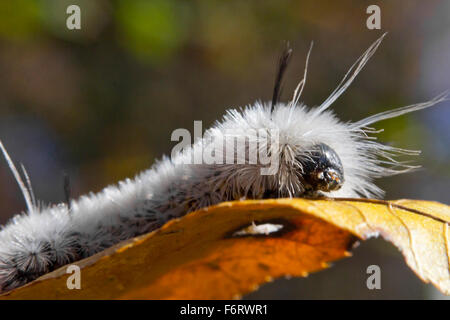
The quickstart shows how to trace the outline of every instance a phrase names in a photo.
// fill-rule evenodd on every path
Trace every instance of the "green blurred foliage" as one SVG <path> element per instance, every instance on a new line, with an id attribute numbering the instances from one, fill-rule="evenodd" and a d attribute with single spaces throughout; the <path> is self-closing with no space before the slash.
<path id="1" fill-rule="evenodd" d="M 189 20 L 189 8 L 187 3 L 183 1 L 166 0 L 148 1 L 144 0 L 130 1 L 123 0 L 116 2 L 115 14 L 115 18 L 117 22 L 117 28 L 123 45 L 139 57 L 148 58 L 155 63 L 168 59 L 185 43 L 186 39 Z"/>
<path id="2" fill-rule="evenodd" d="M 42 13 L 40 3 L 35 0 L 19 0 L 15 1 L 0 1 L 0 37 L 10 40 L 24 40 L 29 39 L 32 35 L 36 35 L 40 31 L 42 24 Z"/>

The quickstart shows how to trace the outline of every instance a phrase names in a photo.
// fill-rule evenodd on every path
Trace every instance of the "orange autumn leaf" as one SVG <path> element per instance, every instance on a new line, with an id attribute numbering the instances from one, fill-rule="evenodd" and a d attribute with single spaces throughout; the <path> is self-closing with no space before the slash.
<path id="1" fill-rule="evenodd" d="M 365 239 L 378 234 L 398 247 L 403 254 L 407 263 L 423 281 L 432 283 L 444 293 L 450 294 L 449 251 L 448 245 L 450 213 L 450 207 L 436 202 L 411 200 L 385 201 L 357 199 L 321 200 L 289 199 L 228 202 L 194 212 L 182 218 L 170 221 L 159 230 L 119 244 L 96 255 L 76 263 L 81 269 L 81 290 L 71 290 L 67 289 L 67 266 L 46 275 L 25 286 L 4 294 L 2 299 L 225 299 L 236 298 L 257 289 L 259 285 L 278 277 L 287 276 L 303 276 L 327 267 L 327 263 L 350 255 L 349 251 L 357 239 Z"/>

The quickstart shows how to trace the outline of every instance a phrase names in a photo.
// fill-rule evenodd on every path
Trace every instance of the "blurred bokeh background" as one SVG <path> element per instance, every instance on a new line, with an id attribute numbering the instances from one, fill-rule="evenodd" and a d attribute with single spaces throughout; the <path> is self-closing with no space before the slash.
<path id="1" fill-rule="evenodd" d="M 227 108 L 236 107 L 271 98 L 277 59 L 284 40 L 288 40 L 294 49 L 294 55 L 284 83 L 284 100 L 288 99 L 302 75 L 306 53 L 312 39 L 314 47 L 310 61 L 308 81 L 302 98 L 310 106 L 320 104 L 336 86 L 348 68 L 365 49 L 385 31 L 390 32 L 375 55 L 345 94 L 334 105 L 334 110 L 342 120 L 356 120 L 377 112 L 429 99 L 450 87 L 450 1 L 322 1 L 312 0 L 298 1 L 276 0 L 259 1 L 175 0 L 16 0 L 0 2 L 0 136 L 16 163 L 22 162 L 29 172 L 37 198 L 45 202 L 63 201 L 63 171 L 71 177 L 74 197 L 134 175 L 149 166 L 163 154 L 169 154 L 175 143 L 170 141 L 171 132 L 178 127 L 193 130 L 193 120 L 202 120 L 205 129 L 222 116 Z M 304 279 L 278 280 L 263 287 L 246 297 L 285 299 L 308 298 L 367 299 L 384 298 L 444 298 L 430 285 L 423 284 L 406 266 L 399 252 L 381 240 L 371 240 L 356 249 L 353 258 L 337 262 L 334 267 Z M 448 102 L 430 109 L 380 123 L 375 126 L 386 130 L 378 136 L 382 141 L 406 148 L 419 149 L 424 152 L 413 161 L 423 165 L 423 169 L 414 173 L 385 179 L 378 184 L 386 190 L 386 199 L 407 198 L 435 200 L 450 204 L 450 106 Z M 5 161 L 0 159 L 0 222 L 4 223 L 14 214 L 25 209 L 24 201 Z M 366 267 L 378 263 L 382 272 L 382 290 L 367 290 Z M 380 5 L 382 30 L 368 30 L 366 8 L 371 4 Z M 66 9 L 71 3 L 81 7 L 81 30 L 68 30 Z"/>

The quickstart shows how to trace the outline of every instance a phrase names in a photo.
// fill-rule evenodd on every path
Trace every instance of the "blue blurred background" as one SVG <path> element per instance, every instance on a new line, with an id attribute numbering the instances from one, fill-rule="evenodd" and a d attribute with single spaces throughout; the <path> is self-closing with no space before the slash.
<path id="1" fill-rule="evenodd" d="M 283 99 L 287 100 L 302 76 L 305 58 L 310 42 L 314 39 L 314 47 L 310 61 L 308 80 L 303 96 L 305 103 L 312 106 L 321 103 L 336 86 L 348 68 L 365 49 L 385 31 L 390 32 L 375 55 L 345 94 L 332 106 L 342 120 L 356 120 L 380 111 L 427 100 L 450 87 L 450 1 L 404 1 L 308 1 L 128 0 L 107 1 L 103 0 L 16 0 L 0 2 L 0 137 L 16 162 L 22 162 L 29 172 L 37 197 L 44 202 L 63 201 L 63 172 L 67 172 L 71 178 L 74 197 L 134 175 L 149 166 L 164 153 L 169 155 L 174 143 L 170 141 L 171 132 L 178 127 L 193 130 L 193 120 L 202 120 L 205 127 L 209 126 L 228 109 L 271 98 L 276 61 L 284 40 L 288 40 L 294 49 L 294 55 L 284 83 Z M 354 257 L 336 263 L 334 267 L 304 279 L 278 280 L 264 286 L 247 298 L 325 298 L 349 299 L 369 298 L 443 298 L 432 286 L 423 284 L 406 266 L 399 252 L 381 240 L 372 240 L 356 248 Z M 424 168 L 416 172 L 379 181 L 388 199 L 407 198 L 434 200 L 450 204 L 450 106 L 447 102 L 430 109 L 375 125 L 386 130 L 378 136 L 383 141 L 400 147 L 423 150 L 423 154 L 413 160 Z M 0 222 L 25 209 L 24 201 L 5 162 L 0 159 Z M 366 286 L 366 267 L 372 264 L 380 265 L 382 272 L 382 290 L 368 290 Z M 81 30 L 68 30 L 66 26 L 66 7 L 76 3 L 81 9 Z M 382 30 L 368 30 L 366 9 L 369 4 L 380 5 Z"/>

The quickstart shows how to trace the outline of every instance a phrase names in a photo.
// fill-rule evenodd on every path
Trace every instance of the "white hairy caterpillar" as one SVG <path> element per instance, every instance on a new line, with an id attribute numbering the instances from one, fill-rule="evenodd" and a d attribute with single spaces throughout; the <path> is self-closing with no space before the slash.
<path id="1" fill-rule="evenodd" d="M 28 175 L 23 167 L 24 182 L 0 141 L 0 147 L 24 195 L 28 211 L 13 217 L 0 232 L 0 290 L 5 291 L 18 287 L 65 264 L 90 256 L 123 240 L 157 229 L 170 219 L 182 216 L 191 211 L 224 201 L 247 198 L 256 199 L 275 197 L 312 197 L 322 195 L 330 197 L 380 197 L 384 192 L 373 183 L 373 179 L 410 171 L 416 167 L 394 160 L 396 155 L 415 155 L 419 152 L 384 145 L 375 141 L 372 135 L 378 132 L 368 126 L 376 122 L 432 106 L 447 99 L 448 93 L 444 93 L 429 101 L 380 113 L 352 123 L 343 123 L 329 110 L 330 106 L 348 87 L 380 45 L 384 35 L 370 46 L 348 71 L 338 86 L 322 104 L 315 108 L 308 108 L 299 102 L 305 83 L 310 50 L 308 54 L 303 78 L 295 90 L 292 100 L 287 104 L 279 102 L 281 81 L 292 51 L 287 49 L 281 57 L 272 102 L 268 103 L 257 102 L 240 110 L 229 110 L 223 120 L 207 131 L 208 137 L 195 143 L 171 158 L 164 158 L 149 169 L 114 186 L 109 186 L 96 194 L 91 193 L 76 200 L 49 206 L 36 202 Z M 261 169 L 265 165 L 248 163 L 248 157 L 256 151 L 247 142 L 245 153 L 236 155 L 234 164 L 186 164 L 186 160 L 203 152 L 203 145 L 213 144 L 231 131 L 238 135 L 249 130 L 278 131 L 278 145 L 268 144 L 264 139 L 256 148 L 268 148 L 270 153 L 276 152 L 279 162 L 277 171 L 268 175 L 261 174 Z"/>

